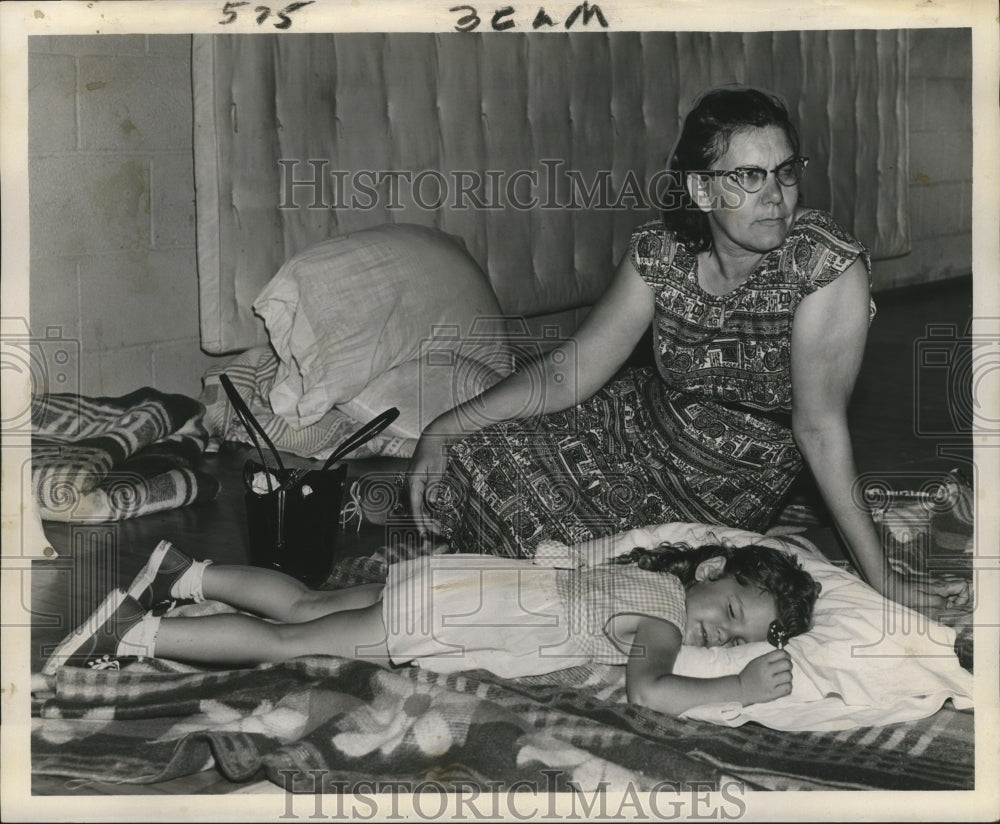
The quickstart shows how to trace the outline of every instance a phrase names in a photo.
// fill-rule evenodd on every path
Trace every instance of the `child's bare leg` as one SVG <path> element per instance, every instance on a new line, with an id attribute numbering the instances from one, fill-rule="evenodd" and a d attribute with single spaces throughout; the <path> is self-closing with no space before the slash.
<path id="1" fill-rule="evenodd" d="M 383 584 L 371 584 L 340 590 L 312 590 L 296 579 L 275 570 L 239 565 L 209 565 L 204 572 L 202 588 L 205 599 L 220 601 L 235 607 L 287 623 L 307 622 L 340 611 L 361 609 L 381 601 Z"/>
<path id="2" fill-rule="evenodd" d="M 389 661 L 381 603 L 377 602 L 363 608 L 336 612 L 305 623 L 275 624 L 253 616 L 229 614 L 161 619 L 153 652 L 157 657 L 209 665 L 251 665 L 269 662 L 278 662 L 302 655 L 325 654 L 384 663 Z"/>

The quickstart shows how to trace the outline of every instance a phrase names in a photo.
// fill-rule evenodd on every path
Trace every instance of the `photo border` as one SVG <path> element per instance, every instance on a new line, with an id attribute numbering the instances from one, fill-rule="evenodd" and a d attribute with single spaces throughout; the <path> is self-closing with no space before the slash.
<path id="1" fill-rule="evenodd" d="M 998 161 L 1000 157 L 1000 119 L 997 106 L 999 74 L 996 2 L 941 0 L 931 3 L 802 0 L 794 3 L 718 2 L 697 10 L 684 0 L 656 4 L 611 0 L 598 2 L 612 30 L 693 30 L 734 31 L 857 28 L 932 28 L 971 27 L 973 55 L 973 247 L 974 335 L 1000 335 L 1000 262 Z M 46 543 L 34 513 L 25 511 L 21 491 L 10 479 L 19 477 L 31 447 L 2 449 L 3 484 L 2 667 L 2 812 L 4 821 L 148 820 L 235 821 L 288 820 L 286 799 L 279 787 L 264 795 L 243 794 L 175 796 L 104 796 L 31 797 L 30 710 L 29 627 L 17 626 L 16 613 L 30 589 L 30 557 L 44 557 L 25 550 L 29 542 Z M 3 244 L 0 295 L 4 316 L 29 318 L 27 37 L 52 34 L 217 33 L 223 2 L 152 1 L 148 2 L 5 2 L 0 5 L 0 201 Z M 746 820 L 916 820 L 994 820 L 1000 811 L 995 769 L 1000 757 L 997 686 L 1000 651 L 997 627 L 976 626 L 976 790 L 957 793 L 865 791 L 824 792 L 770 791 L 748 795 Z M 431 3 L 319 0 L 297 12 L 288 33 L 375 31 L 454 31 L 456 2 Z M 1000 469 L 996 441 L 977 437 L 974 444 L 978 476 L 976 530 L 981 545 L 1000 546 Z M 2 389 L 3 409 L 25 408 L 29 397 L 27 383 L 4 371 Z M 995 613 L 999 603 L 997 573 L 980 575 L 982 608 Z M 241 15 L 224 33 L 260 33 L 251 15 Z M 311 797 L 295 798 L 295 817 L 308 818 L 314 811 Z M 522 5 L 529 20 L 538 6 L 572 8 L 574 3 L 537 2 Z M 551 818 L 549 801 L 541 801 L 540 820 L 563 820 L 565 805 Z M 403 800 L 397 810 L 409 818 L 415 810 Z M 486 11 L 505 4 L 469 3 Z M 994 409 L 984 419 L 998 420 Z"/>

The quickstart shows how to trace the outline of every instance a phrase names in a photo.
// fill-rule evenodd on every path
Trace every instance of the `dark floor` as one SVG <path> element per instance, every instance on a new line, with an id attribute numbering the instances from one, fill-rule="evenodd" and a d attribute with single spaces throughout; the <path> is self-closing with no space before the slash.
<path id="1" fill-rule="evenodd" d="M 864 363 L 853 397 L 850 413 L 855 455 L 860 474 L 885 472 L 892 478 L 904 473 L 932 473 L 958 465 L 972 477 L 972 428 L 971 343 L 968 336 L 972 313 L 972 278 L 961 278 L 876 296 L 878 312 L 870 330 Z"/>
<path id="2" fill-rule="evenodd" d="M 864 366 L 850 410 L 857 464 L 862 477 L 883 480 L 892 488 L 912 489 L 959 466 L 974 481 L 969 423 L 970 394 L 967 344 L 961 343 L 972 313 L 971 277 L 877 296 L 879 311 L 871 330 Z M 59 555 L 58 559 L 33 563 L 31 598 L 34 622 L 31 657 L 32 671 L 37 672 L 48 650 L 88 615 L 110 588 L 127 585 L 160 539 L 167 539 L 193 556 L 225 563 L 246 563 L 247 535 L 239 477 L 248 449 L 230 445 L 204 461 L 204 468 L 224 480 L 221 495 L 211 504 L 172 511 L 115 524 L 74 525 L 46 523 L 46 533 Z M 89 786 L 71 794 L 228 792 L 236 787 L 211 772 L 150 787 Z M 353 525 L 343 533 L 338 547 L 345 554 L 369 553 L 384 543 L 385 528 L 367 523 L 357 532 Z M 62 780 L 36 779 L 33 790 L 37 794 L 70 794 Z M 406 463 L 382 461 L 365 466 L 390 475 Z M 798 486 L 803 500 L 810 500 L 808 478 Z M 361 470 L 352 465 L 352 477 Z"/>

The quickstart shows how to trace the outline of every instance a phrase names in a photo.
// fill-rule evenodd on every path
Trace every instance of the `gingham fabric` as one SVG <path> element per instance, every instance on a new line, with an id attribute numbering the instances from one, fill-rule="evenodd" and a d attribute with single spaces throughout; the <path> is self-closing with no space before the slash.
<path id="1" fill-rule="evenodd" d="M 557 587 L 566 604 L 570 630 L 579 647 L 590 656 L 594 663 L 619 665 L 627 663 L 628 639 L 618 639 L 617 644 L 606 632 L 607 623 L 616 615 L 635 614 L 663 619 L 675 625 L 683 635 L 686 617 L 684 588 L 677 577 L 668 573 L 646 571 L 634 565 L 605 564 L 576 570 L 557 570 Z"/>

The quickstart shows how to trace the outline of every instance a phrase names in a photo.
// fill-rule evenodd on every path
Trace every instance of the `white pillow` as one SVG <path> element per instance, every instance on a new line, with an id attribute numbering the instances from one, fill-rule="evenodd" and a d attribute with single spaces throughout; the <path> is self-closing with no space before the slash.
<path id="1" fill-rule="evenodd" d="M 299 428 L 318 421 L 330 408 L 359 399 L 351 416 L 366 419 L 390 406 L 399 406 L 402 415 L 391 434 L 416 438 L 430 414 L 469 398 L 511 370 L 506 340 L 498 323 L 489 324 L 489 335 L 475 334 L 484 319 L 499 317 L 501 310 L 486 276 L 458 238 L 435 229 L 408 224 L 386 224 L 321 242 L 288 260 L 254 302 L 254 310 L 263 318 L 280 365 L 269 399 L 275 412 Z M 463 380 L 453 380 L 455 367 L 466 361 L 484 364 L 484 368 L 467 371 Z M 437 376 L 428 383 L 435 397 L 423 399 L 426 408 L 421 410 L 420 381 L 432 373 Z M 424 366 L 411 366 L 376 383 L 392 369 L 416 361 Z"/>
<path id="2" fill-rule="evenodd" d="M 793 688 L 790 696 L 745 707 L 735 704 L 708 705 L 690 710 L 684 715 L 735 727 L 752 720 L 776 729 L 824 731 L 915 720 L 934 714 L 949 697 L 958 709 L 972 708 L 973 675 L 959 665 L 954 649 L 955 631 L 887 599 L 851 573 L 832 564 L 810 542 L 798 536 L 781 539 L 736 529 L 702 524 L 672 523 L 628 531 L 612 538 L 577 545 L 588 563 L 596 563 L 639 546 L 652 547 L 659 543 L 765 545 L 794 554 L 822 588 L 814 610 L 813 629 L 790 640 L 786 647 L 793 661 Z M 774 648 L 761 642 L 733 648 L 682 648 L 675 665 L 676 673 L 696 677 L 711 677 L 739 673 L 749 660 Z"/>

